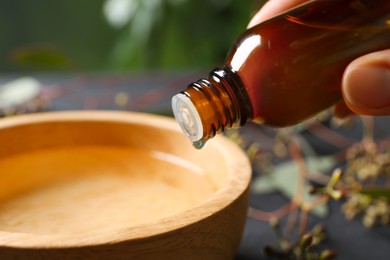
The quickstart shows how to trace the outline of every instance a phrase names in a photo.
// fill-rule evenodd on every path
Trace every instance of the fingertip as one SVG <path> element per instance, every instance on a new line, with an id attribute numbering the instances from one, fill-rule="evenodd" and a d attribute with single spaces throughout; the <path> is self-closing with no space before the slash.
<path id="1" fill-rule="evenodd" d="M 248 28 L 250 28 L 260 23 L 265 20 L 267 19 L 265 18 L 264 17 L 262 9 L 254 15 L 250 21 L 247 27 Z"/>
<path id="2" fill-rule="evenodd" d="M 366 55 L 352 62 L 346 69 L 343 78 L 342 89 L 344 100 L 349 108 L 356 113 L 367 115 L 390 115 L 390 50 L 379 52 Z"/>
<path id="3" fill-rule="evenodd" d="M 263 6 L 253 17 L 249 23 L 247 28 L 253 27 L 254 26 L 281 13 L 298 5 L 308 1 L 309 0 L 268 0 Z"/>

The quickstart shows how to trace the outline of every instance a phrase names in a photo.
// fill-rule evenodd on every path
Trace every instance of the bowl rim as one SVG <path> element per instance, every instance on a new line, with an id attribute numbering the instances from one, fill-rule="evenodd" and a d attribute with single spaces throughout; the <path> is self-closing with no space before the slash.
<path id="1" fill-rule="evenodd" d="M 145 224 L 138 225 L 127 228 L 110 231 L 73 234 L 39 234 L 4 231 L 0 230 L 0 247 L 31 248 L 65 248 L 87 246 L 93 246 L 115 242 L 116 243 L 132 240 L 140 240 L 170 232 L 203 220 L 217 213 L 230 205 L 244 193 L 249 189 L 252 170 L 249 160 L 245 153 L 234 142 L 223 136 L 219 135 L 207 144 L 220 152 L 227 163 L 227 180 L 222 187 L 215 192 L 207 199 L 193 207 L 179 213 L 149 222 Z M 92 110 L 72 111 L 61 111 L 34 113 L 4 118 L 0 120 L 0 132 L 4 129 L 16 127 L 28 124 L 33 124 L 49 122 L 112 122 L 126 124 L 136 124 L 154 127 L 158 126 L 165 130 L 174 131 L 179 134 L 183 134 L 177 122 L 171 117 L 140 112 Z"/>

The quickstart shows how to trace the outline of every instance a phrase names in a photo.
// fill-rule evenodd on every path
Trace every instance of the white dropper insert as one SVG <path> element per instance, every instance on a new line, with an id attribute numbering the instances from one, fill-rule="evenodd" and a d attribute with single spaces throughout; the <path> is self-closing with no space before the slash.
<path id="1" fill-rule="evenodd" d="M 180 93 L 172 97 L 172 109 L 175 117 L 180 126 L 183 131 L 189 138 L 194 144 L 202 140 L 203 134 L 203 127 L 201 119 L 197 110 L 191 101 L 186 95 Z"/>

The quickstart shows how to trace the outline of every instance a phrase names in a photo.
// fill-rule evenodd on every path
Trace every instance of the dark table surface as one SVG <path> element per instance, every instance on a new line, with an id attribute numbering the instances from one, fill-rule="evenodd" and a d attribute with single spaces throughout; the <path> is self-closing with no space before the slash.
<path id="1" fill-rule="evenodd" d="M 124 110 L 137 111 L 160 114 L 171 116 L 170 103 L 171 96 L 183 89 L 192 81 L 198 79 L 207 74 L 197 73 L 192 73 L 148 72 L 150 73 L 122 74 L 38 74 L 32 75 L 44 84 L 45 110 L 51 111 L 62 110 L 102 109 L 107 110 Z M 337 259 L 390 259 L 390 228 L 381 226 L 369 229 L 363 226 L 360 219 L 350 221 L 346 219 L 340 209 L 342 202 L 331 201 L 328 206 L 329 214 L 324 218 L 309 214 L 308 227 L 321 222 L 325 227 L 328 238 L 320 247 L 334 249 L 337 253 Z M 248 217 L 244 232 L 242 241 L 236 256 L 236 260 L 268 259 L 263 252 L 264 247 L 276 240 L 275 233 L 267 222 L 256 220 Z M 290 201 L 283 193 L 276 191 L 261 194 L 252 193 L 250 200 L 251 207 L 267 211 L 274 210 Z M 375 135 L 389 138 L 390 120 L 388 116 L 380 118 L 375 118 L 376 122 Z M 308 134 L 307 138 L 313 145 L 319 154 L 331 154 L 335 148 L 318 140 Z M 362 134 L 361 126 L 357 124 L 352 128 L 341 131 L 341 135 L 351 138 L 359 138 Z M 20 77 L 20 75 L 0 75 L 0 83 Z M 242 135 L 247 135 L 251 138 L 263 138 L 254 136 L 250 126 Z M 282 219 L 282 224 L 286 221 Z"/>

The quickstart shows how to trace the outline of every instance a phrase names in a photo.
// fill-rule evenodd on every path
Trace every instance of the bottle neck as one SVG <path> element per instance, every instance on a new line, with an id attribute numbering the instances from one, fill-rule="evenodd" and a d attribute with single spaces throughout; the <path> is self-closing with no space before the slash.
<path id="1" fill-rule="evenodd" d="M 237 127 L 245 124 L 248 119 L 252 118 L 252 107 L 246 91 L 238 75 L 227 68 L 213 70 L 207 79 L 202 79 L 189 85 L 186 90 L 174 96 L 172 100 L 172 106 L 175 117 L 182 129 L 190 139 L 195 147 L 199 149 L 205 145 L 206 141 L 218 134 L 223 132 L 227 128 Z"/>

